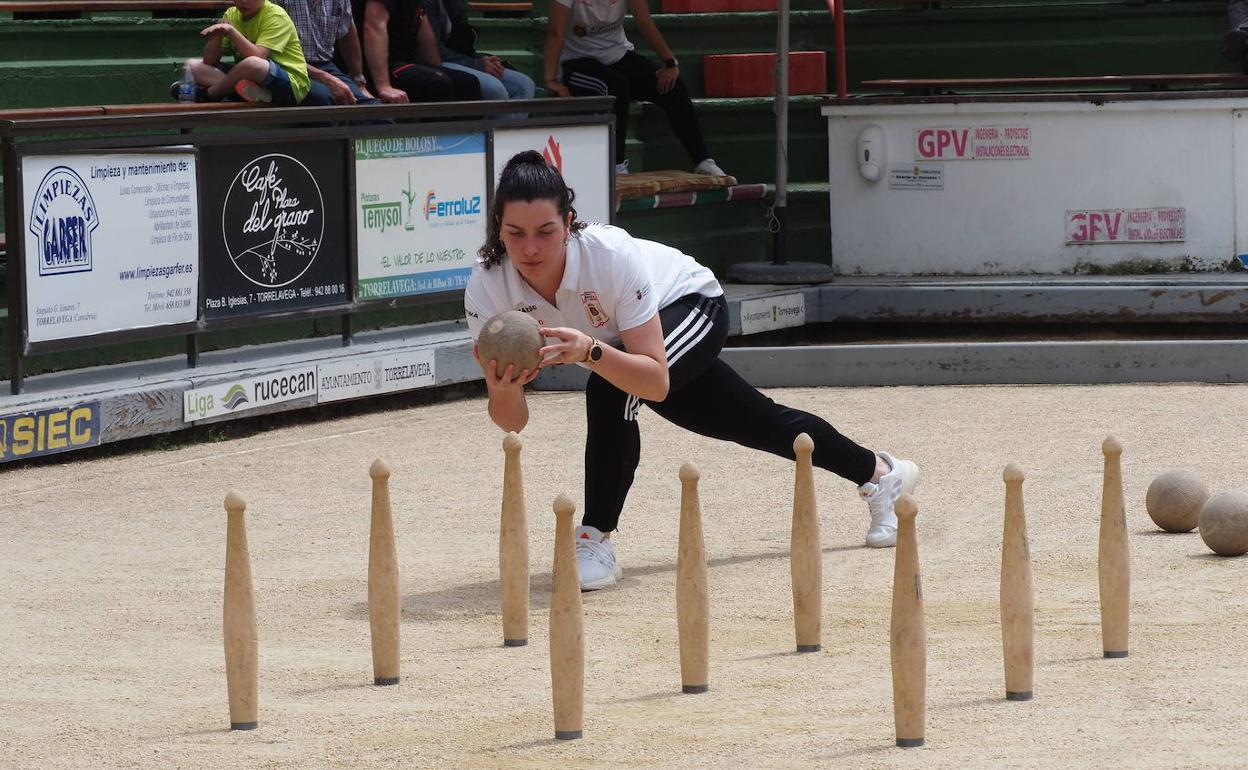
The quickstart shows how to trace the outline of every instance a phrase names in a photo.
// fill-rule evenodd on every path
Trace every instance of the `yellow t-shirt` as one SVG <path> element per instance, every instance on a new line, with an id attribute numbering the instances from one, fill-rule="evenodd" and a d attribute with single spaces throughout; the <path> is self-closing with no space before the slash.
<path id="1" fill-rule="evenodd" d="M 270 58 L 286 71 L 291 83 L 291 89 L 297 102 L 302 102 L 309 90 L 310 84 L 305 58 L 293 23 L 285 10 L 269 0 L 265 0 L 258 12 L 248 19 L 243 19 L 239 10 L 233 5 L 224 12 L 223 18 L 242 33 L 245 38 L 254 44 L 268 50 Z M 223 51 L 229 51 L 233 46 L 226 36 L 223 40 Z"/>

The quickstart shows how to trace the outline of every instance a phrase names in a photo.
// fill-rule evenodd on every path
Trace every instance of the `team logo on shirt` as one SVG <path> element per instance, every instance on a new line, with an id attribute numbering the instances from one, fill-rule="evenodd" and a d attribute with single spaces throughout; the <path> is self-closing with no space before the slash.
<path id="1" fill-rule="evenodd" d="M 601 327 L 607 324 L 609 320 L 595 291 L 581 292 L 581 300 L 584 306 L 591 325 L 595 328 Z"/>

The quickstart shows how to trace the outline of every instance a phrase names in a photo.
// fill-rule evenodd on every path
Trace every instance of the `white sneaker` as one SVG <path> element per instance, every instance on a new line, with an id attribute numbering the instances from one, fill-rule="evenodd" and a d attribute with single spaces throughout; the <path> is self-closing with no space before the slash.
<path id="1" fill-rule="evenodd" d="M 897 518 L 894 509 L 895 501 L 903 494 L 912 494 L 921 476 L 918 466 L 913 462 L 895 458 L 886 452 L 878 452 L 879 457 L 888 464 L 891 470 L 880 478 L 878 483 L 869 482 L 859 487 L 859 494 L 868 504 L 871 516 L 871 522 L 866 538 L 866 544 L 871 547 L 880 548 L 896 546 Z"/>
<path id="2" fill-rule="evenodd" d="M 723 171 L 712 158 L 707 158 L 696 165 L 694 169 L 694 173 L 704 175 L 726 177 L 733 178 L 735 183 L 735 178 Z"/>
<path id="3" fill-rule="evenodd" d="M 574 532 L 574 536 L 581 590 L 586 592 L 596 590 L 614 585 L 622 574 L 622 570 L 617 563 L 613 545 L 609 539 L 604 539 L 605 534 L 593 526 L 581 525 Z"/>
<path id="4" fill-rule="evenodd" d="M 617 176 L 621 175 L 625 175 L 629 174 L 629 161 L 627 160 L 617 163 L 615 167 L 615 171 Z"/>

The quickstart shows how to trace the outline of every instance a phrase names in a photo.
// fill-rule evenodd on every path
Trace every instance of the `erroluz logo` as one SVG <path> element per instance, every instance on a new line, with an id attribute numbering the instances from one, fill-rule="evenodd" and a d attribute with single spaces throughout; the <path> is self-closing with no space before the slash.
<path id="1" fill-rule="evenodd" d="M 89 271 L 92 267 L 91 234 L 99 225 L 95 204 L 85 183 L 75 171 L 66 166 L 56 166 L 47 173 L 36 191 L 30 217 L 29 231 L 38 238 L 38 274 L 44 276 Z"/>
<path id="2" fill-rule="evenodd" d="M 223 404 L 227 409 L 234 410 L 240 405 L 249 401 L 244 388 L 239 384 L 234 384 L 228 390 L 223 400 Z"/>
<path id="3" fill-rule="evenodd" d="M 477 195 L 446 200 L 438 200 L 435 190 L 429 190 L 426 196 L 424 210 L 426 220 L 449 217 L 479 215 L 481 211 L 481 196 Z"/>

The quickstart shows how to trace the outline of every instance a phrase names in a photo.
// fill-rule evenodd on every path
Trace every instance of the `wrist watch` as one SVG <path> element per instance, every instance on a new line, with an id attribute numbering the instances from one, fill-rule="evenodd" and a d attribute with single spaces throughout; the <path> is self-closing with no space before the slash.
<path id="1" fill-rule="evenodd" d="M 353 76 L 353 81 L 360 85 L 365 85 L 367 81 L 365 74 L 361 74 Z"/>
<path id="2" fill-rule="evenodd" d="M 669 69 L 674 68 L 678 68 L 679 64 L 677 59 L 673 57 L 664 60 L 664 67 Z"/>
<path id="3" fill-rule="evenodd" d="M 598 362 L 602 357 L 603 353 L 603 349 L 599 340 L 595 338 L 591 338 L 591 345 L 587 353 L 587 356 L 585 362 L 591 365 Z"/>

